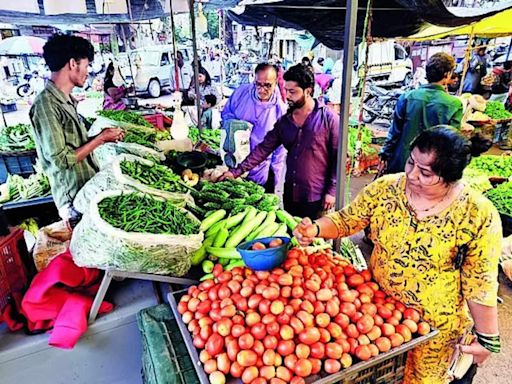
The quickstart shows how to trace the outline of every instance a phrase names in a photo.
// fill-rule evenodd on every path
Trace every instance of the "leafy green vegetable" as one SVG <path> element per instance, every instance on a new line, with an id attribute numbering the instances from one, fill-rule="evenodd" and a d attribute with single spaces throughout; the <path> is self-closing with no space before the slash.
<path id="1" fill-rule="evenodd" d="M 377 153 L 376 149 L 371 146 L 372 142 L 372 131 L 365 126 L 361 127 L 361 128 L 361 149 L 363 155 L 371 155 Z M 358 129 L 353 127 L 349 127 L 348 138 L 348 154 L 353 157 L 356 153 L 356 148 L 358 133 Z"/>
<path id="2" fill-rule="evenodd" d="M 35 150 L 35 144 L 34 139 L 32 135 L 31 126 L 26 124 L 17 124 L 17 125 L 5 127 L 0 130 L 0 151 L 13 152 L 20 151 Z"/>
<path id="3" fill-rule="evenodd" d="M 505 215 L 512 216 L 512 182 L 507 182 L 499 185 L 495 188 L 487 192 L 486 195 L 496 207 L 500 213 Z"/>
<path id="4" fill-rule="evenodd" d="M 463 175 L 462 180 L 465 184 L 478 191 L 484 192 L 493 188 L 491 182 L 490 184 L 489 178 L 486 174 L 481 171 L 473 169 L 465 168 Z"/>
<path id="5" fill-rule="evenodd" d="M 134 112 L 126 111 L 101 110 L 97 112 L 98 115 L 115 121 L 133 124 L 143 126 L 150 128 L 155 128 L 139 114 Z"/>
<path id="6" fill-rule="evenodd" d="M 201 132 L 197 127 L 190 127 L 188 136 L 194 144 L 201 141 L 208 145 L 212 149 L 218 151 L 220 148 L 221 132 L 217 129 L 205 129 Z"/>
<path id="7" fill-rule="evenodd" d="M 168 201 L 156 199 L 147 195 L 141 195 L 134 193 L 105 198 L 98 205 L 100 216 L 107 222 L 116 228 L 129 232 L 160 234 L 190 235 L 199 233 L 199 223 L 194 221 L 181 210 Z"/>
<path id="8" fill-rule="evenodd" d="M 507 178 L 512 175 L 512 156 L 505 156 L 485 155 L 473 158 L 468 167 L 469 169 L 481 171 L 485 174 L 490 177 L 502 177 Z"/>
<path id="9" fill-rule="evenodd" d="M 496 101 L 488 101 L 486 105 L 486 108 L 484 112 L 487 115 L 492 119 L 497 120 L 507 119 L 512 118 L 512 113 L 511 113 L 505 109 L 505 107 L 502 102 Z"/>

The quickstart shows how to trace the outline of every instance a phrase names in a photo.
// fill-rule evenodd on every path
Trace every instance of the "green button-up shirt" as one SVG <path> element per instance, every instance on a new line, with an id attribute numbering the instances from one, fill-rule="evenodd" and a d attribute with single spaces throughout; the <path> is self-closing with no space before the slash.
<path id="1" fill-rule="evenodd" d="M 460 129 L 463 112 L 462 102 L 456 97 L 449 95 L 442 86 L 435 84 L 422 85 L 419 89 L 404 93 L 399 99 L 395 108 L 393 123 L 391 128 L 388 134 L 386 142 L 381 151 L 381 158 L 388 161 L 387 170 L 388 173 L 395 173 L 404 171 L 405 164 L 410 154 L 409 146 L 412 141 L 418 134 L 427 129 L 437 125 L 449 125 L 455 128 Z"/>
<path id="2" fill-rule="evenodd" d="M 67 97 L 62 91 L 58 89 L 52 81 L 48 81 L 47 86 L 37 97 L 30 111 L 30 118 L 32 123 L 38 156 L 49 179 L 54 200 L 58 209 L 62 208 L 68 204 L 72 204 L 74 198 L 79 190 L 99 169 L 97 164 L 92 154 L 78 163 L 75 151 L 89 141 L 86 128 L 79 115 L 76 108 L 76 101 L 72 98 Z"/>

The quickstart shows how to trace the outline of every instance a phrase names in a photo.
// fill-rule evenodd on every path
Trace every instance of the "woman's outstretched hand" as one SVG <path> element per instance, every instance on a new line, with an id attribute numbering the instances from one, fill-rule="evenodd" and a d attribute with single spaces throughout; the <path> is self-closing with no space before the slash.
<path id="1" fill-rule="evenodd" d="M 314 239 L 318 234 L 318 230 L 316 225 L 312 223 L 311 219 L 306 217 L 302 219 L 302 221 L 294 228 L 293 233 L 297 240 L 301 246 L 307 246 L 312 243 Z"/>

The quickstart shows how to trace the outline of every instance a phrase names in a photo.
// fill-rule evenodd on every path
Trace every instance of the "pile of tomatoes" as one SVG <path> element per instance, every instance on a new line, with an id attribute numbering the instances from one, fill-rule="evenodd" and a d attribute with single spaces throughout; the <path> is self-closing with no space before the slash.
<path id="1" fill-rule="evenodd" d="M 304 383 L 304 378 L 318 373 L 322 370 L 329 374 L 334 374 L 358 361 L 365 361 L 411 340 L 414 335 L 424 335 L 430 332 L 430 326 L 420 320 L 419 312 L 386 295 L 373 280 L 369 271 L 358 272 L 344 259 L 334 255 L 328 251 L 307 255 L 296 247 L 288 252 L 287 259 L 281 267 L 268 272 L 254 272 L 247 268 L 236 268 L 226 272 L 219 264 L 213 270 L 214 279 L 204 281 L 197 286 L 190 287 L 178 304 L 178 310 L 192 335 L 194 346 L 200 350 L 199 358 L 212 384 L 224 384 L 228 375 L 241 379 L 243 383 L 264 384 Z"/>

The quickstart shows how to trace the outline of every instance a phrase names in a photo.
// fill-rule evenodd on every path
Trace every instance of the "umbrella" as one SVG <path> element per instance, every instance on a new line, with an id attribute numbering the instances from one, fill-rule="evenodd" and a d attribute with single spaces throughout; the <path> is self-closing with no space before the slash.
<path id="1" fill-rule="evenodd" d="M 45 40 L 37 37 L 29 36 L 14 36 L 6 39 L 0 42 L 0 55 L 8 56 L 24 55 L 41 55 L 43 52 L 43 47 L 46 42 Z"/>

